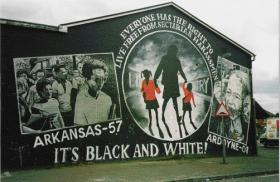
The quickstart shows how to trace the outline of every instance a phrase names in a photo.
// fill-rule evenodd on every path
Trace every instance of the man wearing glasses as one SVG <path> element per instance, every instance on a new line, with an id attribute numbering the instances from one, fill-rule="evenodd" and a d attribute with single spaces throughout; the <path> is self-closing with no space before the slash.
<path id="1" fill-rule="evenodd" d="M 75 125 L 85 125 L 103 122 L 107 120 L 112 119 L 110 116 L 112 103 L 111 97 L 102 91 L 101 91 L 108 77 L 108 69 L 107 65 L 103 62 L 99 60 L 93 60 L 90 62 L 84 63 L 82 70 L 82 74 L 85 79 L 85 83 L 80 90 L 77 96 L 75 108 L 75 112 L 74 121 Z"/>

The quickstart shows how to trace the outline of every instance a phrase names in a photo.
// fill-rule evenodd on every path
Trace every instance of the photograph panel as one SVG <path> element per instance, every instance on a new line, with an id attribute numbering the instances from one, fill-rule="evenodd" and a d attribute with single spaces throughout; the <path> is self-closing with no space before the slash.
<path id="1" fill-rule="evenodd" d="M 87 125 L 99 123 L 117 119 L 121 117 L 119 96 L 115 70 L 113 53 L 92 53 L 88 54 L 59 55 L 39 57 L 19 58 L 14 58 L 14 64 L 18 103 L 18 107 L 21 130 L 22 133 L 40 133 L 46 131 L 69 127 Z"/>

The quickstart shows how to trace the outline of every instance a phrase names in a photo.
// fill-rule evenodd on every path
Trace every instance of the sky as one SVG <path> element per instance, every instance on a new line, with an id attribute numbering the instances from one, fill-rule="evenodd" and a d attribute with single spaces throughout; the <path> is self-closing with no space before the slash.
<path id="1" fill-rule="evenodd" d="M 212 27 L 252 52 L 256 54 L 256 58 L 253 62 L 252 70 L 253 74 L 253 96 L 261 105 L 265 109 L 273 113 L 279 112 L 279 0 L 183 0 L 173 0 L 173 2 Z M 163 3 L 170 2 L 166 0 L 110 0 L 17 0 L 0 0 L 0 18 L 24 21 L 30 22 L 57 26 L 57 25 L 75 21 L 98 17 L 146 7 Z"/>

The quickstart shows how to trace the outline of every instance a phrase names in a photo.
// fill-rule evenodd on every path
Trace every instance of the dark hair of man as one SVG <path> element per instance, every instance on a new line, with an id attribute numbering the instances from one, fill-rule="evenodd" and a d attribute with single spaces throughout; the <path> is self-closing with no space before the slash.
<path id="1" fill-rule="evenodd" d="M 51 84 L 49 80 L 45 78 L 41 78 L 41 80 L 40 78 L 36 84 L 36 90 L 39 95 L 40 96 L 41 96 L 41 92 L 43 92 L 43 91 L 46 86 L 46 85 L 50 85 Z"/>
<path id="2" fill-rule="evenodd" d="M 27 74 L 25 75 L 29 76 L 28 72 L 25 70 L 18 70 L 17 73 L 17 77 L 19 77 L 23 74 Z"/>
<path id="3" fill-rule="evenodd" d="M 107 80 L 108 74 L 108 69 L 106 65 L 106 64 L 101 61 L 97 60 L 93 61 L 95 62 L 89 63 L 84 63 L 82 70 L 82 75 L 86 78 L 88 79 L 86 80 L 90 80 L 92 75 L 92 70 L 97 69 L 99 68 L 104 70 L 106 78 Z"/>

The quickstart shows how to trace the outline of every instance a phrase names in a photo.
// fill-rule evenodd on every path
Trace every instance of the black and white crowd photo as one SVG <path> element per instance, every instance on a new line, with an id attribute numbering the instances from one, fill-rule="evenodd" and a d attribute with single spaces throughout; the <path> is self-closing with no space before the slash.
<path id="1" fill-rule="evenodd" d="M 116 76 L 112 53 L 96 53 L 92 54 L 80 54 L 22 58 L 15 58 L 14 62 L 18 102 L 18 107 L 21 129 L 22 134 L 33 133 L 39 133 L 46 131 L 68 127 L 88 125 L 114 120 L 120 118 L 120 106 L 117 81 Z"/>

